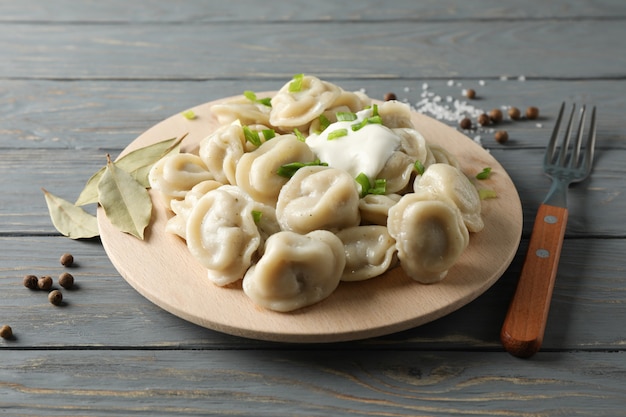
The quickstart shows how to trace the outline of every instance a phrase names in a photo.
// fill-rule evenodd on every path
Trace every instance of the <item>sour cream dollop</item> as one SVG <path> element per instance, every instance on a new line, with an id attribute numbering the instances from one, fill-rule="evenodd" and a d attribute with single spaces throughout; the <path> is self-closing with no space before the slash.
<path id="1" fill-rule="evenodd" d="M 372 116 L 373 109 L 366 109 L 356 113 L 358 119 L 351 121 L 340 121 L 330 124 L 321 134 L 313 134 L 306 138 L 306 143 L 320 161 L 327 163 L 331 167 L 341 169 L 348 172 L 352 177 L 356 177 L 363 172 L 371 180 L 376 179 L 388 159 L 400 146 L 401 140 L 392 130 L 381 124 L 368 124 L 355 131 L 351 127 Z M 329 135 L 343 130 L 347 133 L 343 136 L 329 139 Z"/>

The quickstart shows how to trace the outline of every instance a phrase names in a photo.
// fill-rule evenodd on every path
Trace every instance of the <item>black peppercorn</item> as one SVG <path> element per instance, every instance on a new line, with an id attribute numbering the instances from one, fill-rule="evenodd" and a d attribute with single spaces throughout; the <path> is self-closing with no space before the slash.
<path id="1" fill-rule="evenodd" d="M 0 337 L 4 339 L 11 339 L 13 336 L 12 328 L 8 325 L 2 325 L 2 327 L 0 327 Z"/>
<path id="2" fill-rule="evenodd" d="M 49 293 L 48 298 L 49 302 L 54 305 L 59 305 L 62 303 L 63 297 L 62 293 L 58 290 L 54 290 Z"/>
<path id="3" fill-rule="evenodd" d="M 510 107 L 508 110 L 508 114 L 511 119 L 513 120 L 517 120 L 520 118 L 521 114 L 520 110 L 516 107 Z"/>
<path id="4" fill-rule="evenodd" d="M 53 279 L 49 276 L 42 276 L 38 281 L 38 288 L 42 290 L 50 290 L 53 284 Z"/>
<path id="5" fill-rule="evenodd" d="M 495 133 L 494 137 L 497 142 L 503 144 L 507 142 L 508 140 L 508 132 L 504 130 L 500 130 L 496 132 Z"/>
<path id="6" fill-rule="evenodd" d="M 531 106 L 526 109 L 526 117 L 529 119 L 536 119 L 539 115 L 539 109 L 536 107 Z"/>
<path id="7" fill-rule="evenodd" d="M 64 266 L 68 266 L 66 267 L 72 266 L 72 265 L 74 261 L 73 255 L 72 255 L 68 253 L 64 253 L 60 258 L 60 263 Z"/>
<path id="8" fill-rule="evenodd" d="M 25 275 L 23 279 L 23 285 L 27 288 L 34 290 L 38 289 L 38 278 L 34 275 Z"/>
<path id="9" fill-rule="evenodd" d="M 498 123 L 502 121 L 503 117 L 502 111 L 499 109 L 495 108 L 490 111 L 489 116 L 492 122 L 494 123 Z"/>
<path id="10" fill-rule="evenodd" d="M 468 99 L 472 99 L 475 98 L 476 94 L 475 90 L 471 89 L 467 89 L 465 92 L 465 94 Z"/>
<path id="11" fill-rule="evenodd" d="M 479 116 L 477 121 L 481 126 L 485 126 L 489 124 L 490 124 L 490 117 L 486 114 L 484 113 Z"/>
<path id="12" fill-rule="evenodd" d="M 467 130 L 471 128 L 472 127 L 472 123 L 470 119 L 466 117 L 459 122 L 459 125 L 462 129 Z"/>
<path id="13" fill-rule="evenodd" d="M 387 92 L 384 96 L 384 101 L 388 101 L 397 100 L 397 97 L 395 93 L 391 92 Z"/>
<path id="14" fill-rule="evenodd" d="M 58 282 L 61 287 L 68 289 L 72 288 L 74 284 L 74 279 L 73 275 L 67 272 L 64 272 L 59 275 Z"/>

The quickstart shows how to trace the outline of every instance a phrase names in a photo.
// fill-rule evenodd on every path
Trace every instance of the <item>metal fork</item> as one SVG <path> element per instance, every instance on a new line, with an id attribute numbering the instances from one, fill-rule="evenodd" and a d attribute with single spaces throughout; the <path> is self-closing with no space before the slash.
<path id="1" fill-rule="evenodd" d="M 538 351 L 542 343 L 568 217 L 567 204 L 567 187 L 574 182 L 580 182 L 588 176 L 592 169 L 596 135 L 595 107 L 592 108 L 590 125 L 583 153 L 583 134 L 586 110 L 583 106 L 578 117 L 578 128 L 573 145 L 570 138 L 575 120 L 575 105 L 573 105 L 560 148 L 557 145 L 561 121 L 565 107 L 564 102 L 560 109 L 553 132 L 545 153 L 543 167 L 546 174 L 552 178 L 552 186 L 538 210 L 532 232 L 528 249 L 516 290 L 508 310 L 500 335 L 502 343 L 506 350 L 516 357 L 530 357 Z"/>

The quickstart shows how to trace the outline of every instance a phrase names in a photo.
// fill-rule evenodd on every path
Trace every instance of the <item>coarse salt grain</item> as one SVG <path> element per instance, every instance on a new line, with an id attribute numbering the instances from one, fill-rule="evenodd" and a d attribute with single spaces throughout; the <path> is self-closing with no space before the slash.
<path id="1" fill-rule="evenodd" d="M 508 80 L 508 76 L 504 75 L 501 75 L 500 77 L 500 81 L 506 81 Z"/>
<path id="2" fill-rule="evenodd" d="M 448 86 L 454 86 L 455 82 L 454 80 L 449 80 L 447 83 Z"/>
<path id="3" fill-rule="evenodd" d="M 537 123 L 536 126 L 538 128 L 542 128 L 542 124 L 541 123 Z"/>
<path id="4" fill-rule="evenodd" d="M 520 82 L 526 81 L 526 77 L 524 75 L 520 75 L 518 78 L 518 81 L 522 81 Z"/>
<path id="5" fill-rule="evenodd" d="M 484 86 L 486 84 L 484 80 L 479 80 L 479 85 Z"/>
<path id="6" fill-rule="evenodd" d="M 422 89 L 425 90 L 427 90 L 429 87 L 428 83 L 423 83 L 422 85 Z"/>

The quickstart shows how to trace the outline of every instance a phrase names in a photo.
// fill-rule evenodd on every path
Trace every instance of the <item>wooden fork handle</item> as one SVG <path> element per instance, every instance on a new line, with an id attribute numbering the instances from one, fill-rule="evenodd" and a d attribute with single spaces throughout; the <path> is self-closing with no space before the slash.
<path id="1" fill-rule="evenodd" d="M 505 349 L 513 355 L 519 357 L 530 357 L 538 351 L 542 343 L 561 251 L 569 211 L 565 208 L 542 204 L 537 213 L 531 236 L 528 250 L 514 296 L 509 307 L 501 332 L 501 341 Z"/>

